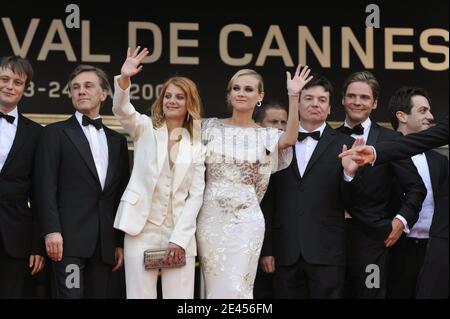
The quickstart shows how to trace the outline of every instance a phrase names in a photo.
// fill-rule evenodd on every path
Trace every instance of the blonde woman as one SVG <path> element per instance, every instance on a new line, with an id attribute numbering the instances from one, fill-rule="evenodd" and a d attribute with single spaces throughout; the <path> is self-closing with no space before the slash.
<path id="1" fill-rule="evenodd" d="M 196 248 L 195 232 L 197 215 L 202 203 L 205 167 L 203 161 L 196 158 L 195 154 L 200 154 L 200 131 L 200 125 L 195 126 L 195 121 L 201 119 L 201 102 L 196 85 L 190 79 L 183 77 L 172 77 L 164 83 L 161 93 L 151 107 L 151 117 L 138 113 L 130 102 L 130 79 L 142 70 L 141 62 L 149 52 L 146 48 L 141 51 L 139 47 L 132 53 L 129 48 L 127 56 L 121 70 L 121 75 L 115 78 L 115 88 L 113 106 L 113 113 L 134 142 L 134 166 L 129 183 L 121 199 L 114 226 L 125 232 L 124 252 L 127 298 L 157 298 L 157 288 L 158 269 L 145 270 L 143 262 L 144 251 L 148 249 L 166 249 L 166 263 L 175 263 L 185 255 L 187 265 L 177 268 L 161 268 L 162 289 L 163 298 L 193 298 Z"/>
<path id="2" fill-rule="evenodd" d="M 206 298 L 248 299 L 253 297 L 253 286 L 264 235 L 265 223 L 259 204 L 265 194 L 271 173 L 287 167 L 292 159 L 292 147 L 297 142 L 299 120 L 298 115 L 299 94 L 305 84 L 311 80 L 308 67 L 302 69 L 299 65 L 293 77 L 287 72 L 287 87 L 289 98 L 289 115 L 285 133 L 273 128 L 262 128 L 251 119 L 256 105 L 261 105 L 264 95 L 264 87 L 261 75 L 253 70 L 246 69 L 238 71 L 230 80 L 227 89 L 227 98 L 228 106 L 232 111 L 232 117 L 225 119 L 212 118 L 206 121 L 202 128 L 202 138 L 206 147 L 206 185 L 203 205 L 198 217 L 197 234 Z"/>

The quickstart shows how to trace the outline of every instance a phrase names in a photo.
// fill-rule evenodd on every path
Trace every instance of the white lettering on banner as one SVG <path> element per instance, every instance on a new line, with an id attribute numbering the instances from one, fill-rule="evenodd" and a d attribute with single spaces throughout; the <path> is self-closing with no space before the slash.
<path id="1" fill-rule="evenodd" d="M 260 26 L 250 26 L 242 24 L 229 24 L 218 28 L 218 52 L 220 59 L 227 66 L 265 66 L 275 59 L 281 59 L 286 67 L 291 67 L 298 63 L 303 64 L 312 64 L 311 59 L 317 61 L 321 68 L 339 68 L 348 69 L 360 62 L 365 69 L 375 69 L 375 61 L 383 61 L 383 58 L 375 54 L 384 54 L 384 65 L 377 66 L 389 70 L 414 70 L 417 66 L 430 71 L 444 71 L 449 69 L 449 31 L 445 29 L 431 28 L 419 30 L 412 28 L 389 28 L 377 29 L 378 34 L 376 39 L 372 27 L 357 30 L 348 26 L 333 29 L 329 26 L 322 26 L 320 32 L 303 25 L 296 26 L 297 43 L 288 41 L 293 34 L 284 34 L 280 25 L 270 25 L 264 35 L 255 34 L 255 29 L 262 33 Z M 213 52 L 214 48 L 202 47 L 198 35 L 201 29 L 200 23 L 182 23 L 174 22 L 169 24 L 169 34 L 164 37 L 161 26 L 151 22 L 129 21 L 128 26 L 128 44 L 132 49 L 139 45 L 148 47 L 150 53 L 142 63 L 147 64 L 159 62 L 163 57 L 163 42 L 167 37 L 170 64 L 200 65 L 199 52 Z M 3 49 L 9 45 L 13 54 L 32 59 L 29 55 L 31 45 L 38 46 L 36 34 L 42 34 L 42 19 L 32 18 L 24 35 L 18 33 L 10 17 L 1 17 L 1 25 L 5 29 L 6 39 L 1 38 L 2 34 L 0 29 L 0 39 Z M 64 53 L 68 62 L 79 62 L 64 25 L 64 21 L 60 19 L 52 19 L 36 59 L 45 62 L 52 53 Z M 82 20 L 80 29 L 81 47 L 75 47 L 82 62 L 110 63 L 112 59 L 111 54 L 91 53 L 91 45 L 103 36 L 91 28 L 91 20 Z M 374 50 L 375 40 L 385 37 L 383 50 Z M 340 49 L 332 48 L 332 43 L 340 43 Z M 236 45 L 238 43 L 239 53 L 232 52 Z M 293 59 L 295 49 L 298 50 L 297 60 Z M 124 54 L 121 48 L 112 54 Z M 357 37 L 358 31 L 365 31 L 364 35 Z M 215 34 L 214 30 L 207 30 L 208 35 Z M 255 39 L 265 39 L 258 43 Z M 202 43 L 215 43 L 209 40 Z M 341 42 L 335 41 L 340 37 Z M 189 36 L 184 35 L 189 31 Z"/>
<path id="2" fill-rule="evenodd" d="M 394 44 L 393 40 L 394 36 L 412 36 L 414 33 L 414 29 L 410 28 L 385 28 L 385 69 L 406 70 L 414 70 L 414 63 L 405 61 L 394 61 L 394 52 L 404 52 L 413 53 L 413 45 L 407 44 Z"/>
<path id="3" fill-rule="evenodd" d="M 69 87 L 67 82 L 60 82 L 56 80 L 53 80 L 46 83 L 42 83 L 31 81 L 24 93 L 24 96 L 28 97 L 39 96 L 45 96 L 49 98 L 55 98 L 57 99 L 66 96 L 69 98 L 71 98 Z M 152 100 L 156 98 L 160 95 L 162 90 L 163 84 L 156 84 L 146 83 L 144 84 L 132 83 L 130 87 L 130 100 L 144 100 L 148 101 Z M 112 98 L 112 91 L 109 91 L 108 95 Z"/>
<path id="4" fill-rule="evenodd" d="M 342 36 L 341 40 L 342 52 L 342 58 L 341 62 L 342 68 L 346 69 L 350 68 L 350 46 L 352 47 L 363 65 L 365 69 L 374 69 L 374 49 L 373 32 L 373 28 L 366 28 L 365 36 L 366 40 L 365 47 L 365 51 L 361 46 L 350 27 L 342 27 L 341 32 Z"/>
<path id="5" fill-rule="evenodd" d="M 143 64 L 147 63 L 151 63 L 155 62 L 159 60 L 162 54 L 162 33 L 160 28 L 156 24 L 149 22 L 129 22 L 128 28 L 129 46 L 134 49 L 138 46 L 137 39 L 137 30 L 146 30 L 151 32 L 153 36 L 153 48 L 146 47 L 149 49 L 149 55 L 143 60 Z"/>
<path id="6" fill-rule="evenodd" d="M 49 51 L 63 51 L 66 55 L 68 62 L 76 62 L 77 60 L 73 49 L 65 29 L 62 20 L 53 20 L 50 26 L 43 44 L 39 54 L 37 58 L 38 61 L 46 61 Z M 61 40 L 60 44 L 53 41 L 57 33 Z"/>
<path id="7" fill-rule="evenodd" d="M 326 26 L 322 27 L 322 51 L 319 47 L 308 28 L 309 27 L 303 26 L 299 26 L 298 30 L 299 59 L 299 63 L 303 65 L 307 65 L 307 45 L 308 43 L 315 56 L 323 68 L 331 68 L 331 44 L 330 27 Z"/>
<path id="8" fill-rule="evenodd" d="M 192 57 L 180 56 L 178 50 L 181 47 L 193 47 L 198 48 L 198 40 L 190 39 L 191 40 L 183 39 L 179 39 L 179 31 L 199 31 L 199 23 L 170 23 L 170 63 L 173 64 L 199 65 L 199 57 Z"/>
<path id="9" fill-rule="evenodd" d="M 290 55 L 288 48 L 284 39 L 280 27 L 277 25 L 270 26 L 263 44 L 256 62 L 256 66 L 263 66 L 266 61 L 268 56 L 274 57 L 278 56 L 282 57 L 283 61 L 285 65 L 290 67 L 295 66 Z M 276 49 L 271 48 L 274 38 L 277 45 Z"/>
<path id="10" fill-rule="evenodd" d="M 422 32 L 420 36 L 420 45 L 425 52 L 432 53 L 436 53 L 440 54 L 444 56 L 444 61 L 440 62 L 430 62 L 430 59 L 426 57 L 421 57 L 420 60 L 421 65 L 426 69 L 433 71 L 443 71 L 448 70 L 449 66 L 449 50 L 448 46 L 436 45 L 431 45 L 428 40 L 432 37 L 440 37 L 444 39 L 448 44 L 449 38 L 449 31 L 442 29 L 427 29 Z"/>
<path id="11" fill-rule="evenodd" d="M 229 37 L 230 33 L 236 32 L 234 33 L 240 32 L 246 37 L 252 37 L 253 35 L 251 28 L 246 25 L 240 24 L 231 24 L 223 27 L 220 32 L 219 41 L 219 53 L 222 60 L 225 64 L 232 66 L 242 66 L 250 64 L 254 54 L 245 53 L 243 57 L 239 58 L 231 57 L 228 49 Z"/>
<path id="12" fill-rule="evenodd" d="M 13 51 L 14 55 L 20 56 L 24 59 L 26 57 L 31 44 L 32 40 L 33 39 L 40 21 L 41 20 L 36 18 L 32 19 L 29 25 L 24 39 L 22 45 L 19 44 L 19 41 L 15 32 L 10 18 L 2 18 L 2 22 L 4 26 L 5 30 Z"/>
<path id="13" fill-rule="evenodd" d="M 83 62 L 93 62 L 100 63 L 98 62 L 109 63 L 111 60 L 111 56 L 106 54 L 105 55 L 99 54 L 91 54 L 90 49 L 90 43 L 91 45 L 90 36 L 90 22 L 83 19 L 82 24 L 82 35 L 81 58 Z"/>

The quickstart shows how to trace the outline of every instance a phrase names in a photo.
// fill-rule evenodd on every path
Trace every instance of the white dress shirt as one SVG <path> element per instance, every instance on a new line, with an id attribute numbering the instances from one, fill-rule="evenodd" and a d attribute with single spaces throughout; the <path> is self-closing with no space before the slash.
<path id="1" fill-rule="evenodd" d="M 309 136 L 302 141 L 298 141 L 295 145 L 295 149 L 297 162 L 299 170 L 300 175 L 302 178 L 305 171 L 309 161 L 318 143 L 318 141 Z M 320 131 L 320 135 L 321 137 L 326 126 L 325 121 L 319 128 L 314 131 Z M 309 132 L 300 125 L 299 126 L 299 132 Z"/>
<path id="2" fill-rule="evenodd" d="M 102 127 L 99 131 L 92 125 L 82 126 L 82 116 L 84 115 L 77 111 L 75 114 L 76 118 L 80 125 L 88 141 L 95 164 L 96 168 L 100 181 L 102 189 L 104 188 L 105 184 L 109 158 L 108 151 L 108 147 L 106 135 Z M 101 117 L 99 115 L 96 119 Z"/>
<path id="3" fill-rule="evenodd" d="M 0 118 L 0 172 L 2 170 L 13 144 L 17 130 L 18 122 L 18 111 L 16 106 L 12 111 L 5 114 L 16 117 L 15 118 L 14 122 L 10 124 L 5 118 Z"/>
<path id="4" fill-rule="evenodd" d="M 419 173 L 424 183 L 427 190 L 427 194 L 425 199 L 422 205 L 422 209 L 419 214 L 419 218 L 412 228 L 408 236 L 409 237 L 425 239 L 429 238 L 429 232 L 431 225 L 435 207 L 432 185 L 431 180 L 428 163 L 426 157 L 424 153 L 413 156 L 412 158 L 411 158 Z"/>

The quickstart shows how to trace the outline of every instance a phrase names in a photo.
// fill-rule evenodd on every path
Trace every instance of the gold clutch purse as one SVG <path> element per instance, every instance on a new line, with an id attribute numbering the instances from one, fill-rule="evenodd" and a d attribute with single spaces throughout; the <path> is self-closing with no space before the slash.
<path id="1" fill-rule="evenodd" d="M 144 266 L 146 270 L 154 269 L 171 268 L 183 267 L 186 263 L 185 255 L 181 258 L 179 262 L 175 263 L 168 263 L 166 256 L 166 249 L 149 249 L 144 251 Z"/>

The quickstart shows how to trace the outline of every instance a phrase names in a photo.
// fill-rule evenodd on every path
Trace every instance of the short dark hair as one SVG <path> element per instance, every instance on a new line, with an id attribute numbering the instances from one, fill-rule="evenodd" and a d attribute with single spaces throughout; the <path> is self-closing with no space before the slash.
<path id="1" fill-rule="evenodd" d="M 286 107 L 281 103 L 277 101 L 273 101 L 264 104 L 260 107 L 256 107 L 254 111 L 253 117 L 254 121 L 258 123 L 262 123 L 267 114 L 266 113 L 267 110 L 273 109 L 277 109 L 287 111 Z"/>
<path id="2" fill-rule="evenodd" d="M 412 104 L 412 97 L 417 96 L 422 96 L 426 98 L 431 106 L 431 99 L 425 89 L 418 87 L 409 87 L 405 86 L 398 89 L 391 97 L 388 104 L 388 112 L 390 120 L 392 127 L 397 131 L 399 124 L 396 114 L 399 110 L 407 114 L 411 114 Z"/>
<path id="3" fill-rule="evenodd" d="M 323 87 L 325 91 L 329 93 L 329 104 L 331 107 L 332 103 L 332 100 L 334 92 L 334 90 L 333 86 L 329 80 L 324 76 L 314 73 L 310 75 L 314 76 L 313 77 L 312 80 L 305 85 L 303 89 L 304 90 L 317 86 L 321 86 Z"/>
<path id="4" fill-rule="evenodd" d="M 111 87 L 109 83 L 107 74 L 101 69 L 97 67 L 90 65 L 78 65 L 74 70 L 69 77 L 69 81 L 68 84 L 70 90 L 71 88 L 71 83 L 74 78 L 80 74 L 86 72 L 93 72 L 97 75 L 99 79 L 99 83 L 102 89 L 108 91 L 108 94 L 111 90 Z"/>
<path id="5" fill-rule="evenodd" d="M 342 96 L 345 97 L 346 91 L 349 85 L 355 82 L 362 82 L 368 84 L 371 89 L 374 100 L 378 100 L 380 96 L 380 86 L 378 81 L 374 75 L 371 72 L 367 71 L 358 71 L 360 72 L 355 72 L 350 75 L 344 82 L 342 90 Z"/>
<path id="6" fill-rule="evenodd" d="M 25 87 L 27 87 L 31 81 L 33 77 L 34 72 L 32 67 L 29 61 L 25 58 L 23 58 L 19 56 L 11 55 L 13 56 L 6 56 L 2 58 L 0 64 L 0 68 L 3 69 L 9 68 L 14 72 L 12 73 L 18 74 L 21 76 L 25 75 L 26 76 L 26 80 Z"/>

